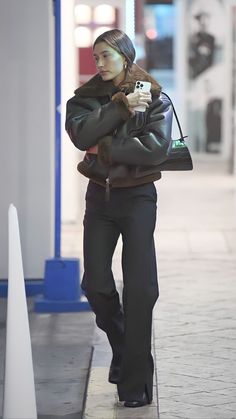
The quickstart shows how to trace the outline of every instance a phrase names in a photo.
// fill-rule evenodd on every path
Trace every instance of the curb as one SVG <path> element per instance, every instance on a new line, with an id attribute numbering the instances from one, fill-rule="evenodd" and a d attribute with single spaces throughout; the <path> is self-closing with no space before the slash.
<path id="1" fill-rule="evenodd" d="M 110 347 L 106 339 L 106 335 L 101 331 L 98 328 L 95 333 L 95 340 L 87 388 L 87 393 L 85 397 L 83 419 L 145 419 L 159 419 L 157 397 L 156 374 L 154 373 L 153 401 L 151 405 L 141 407 L 136 409 L 126 408 L 123 406 L 123 402 L 119 402 L 116 386 L 108 382 L 108 378 L 109 368 L 112 356 Z"/>

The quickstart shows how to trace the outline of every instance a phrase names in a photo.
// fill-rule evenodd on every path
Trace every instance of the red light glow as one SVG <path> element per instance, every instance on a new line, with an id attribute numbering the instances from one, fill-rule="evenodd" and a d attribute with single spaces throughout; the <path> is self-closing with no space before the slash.
<path id="1" fill-rule="evenodd" d="M 151 29 L 146 30 L 146 36 L 150 39 L 152 40 L 157 38 L 157 34 L 158 36 L 156 29 L 153 28 Z"/>

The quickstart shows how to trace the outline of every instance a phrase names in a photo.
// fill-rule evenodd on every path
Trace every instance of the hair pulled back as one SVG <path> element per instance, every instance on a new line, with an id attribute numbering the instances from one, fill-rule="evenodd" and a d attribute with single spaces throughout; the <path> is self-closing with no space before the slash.
<path id="1" fill-rule="evenodd" d="M 116 50 L 116 51 L 124 56 L 127 62 L 127 69 L 130 69 L 134 61 L 136 54 L 135 49 L 131 40 L 126 33 L 118 29 L 114 29 L 107 31 L 98 36 L 94 42 L 93 47 L 94 50 L 95 45 L 101 42 L 105 42 L 106 43 L 112 48 Z"/>

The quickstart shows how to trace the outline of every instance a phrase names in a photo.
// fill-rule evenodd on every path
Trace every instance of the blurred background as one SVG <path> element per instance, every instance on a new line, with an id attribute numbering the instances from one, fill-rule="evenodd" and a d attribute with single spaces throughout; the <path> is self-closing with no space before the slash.
<path id="1" fill-rule="evenodd" d="M 116 27 L 125 31 L 133 41 L 137 52 L 136 63 L 147 70 L 162 86 L 164 91 L 171 96 L 175 105 L 195 163 L 195 173 L 203 168 L 218 174 L 223 173 L 235 180 L 236 172 L 236 113 L 235 96 L 236 74 L 236 0 L 109 0 L 54 0 L 0 0 L 0 36 L 1 70 L 0 84 L 1 90 L 0 106 L 1 124 L 0 181 L 1 195 L 0 218 L 0 279 L 7 278 L 7 208 L 12 201 L 18 209 L 21 221 L 22 245 L 25 264 L 25 276 L 30 279 L 43 278 L 44 260 L 53 256 L 55 244 L 55 166 L 59 163 L 55 159 L 55 111 L 61 114 L 61 232 L 61 254 L 67 256 L 82 251 L 71 244 L 75 239 L 73 235 L 77 232 L 76 240 L 80 242 L 84 207 L 84 195 L 87 182 L 76 170 L 77 163 L 83 157 L 83 153 L 75 149 L 64 129 L 66 101 L 72 96 L 75 89 L 87 81 L 96 71 L 91 52 L 92 44 L 95 38 L 104 31 Z M 55 36 L 55 8 L 60 4 L 61 12 L 61 30 Z M 60 66 L 55 61 L 55 43 L 59 43 L 61 55 Z M 55 105 L 55 94 L 58 86 L 61 90 L 61 102 Z M 179 135 L 174 125 L 173 137 Z"/>

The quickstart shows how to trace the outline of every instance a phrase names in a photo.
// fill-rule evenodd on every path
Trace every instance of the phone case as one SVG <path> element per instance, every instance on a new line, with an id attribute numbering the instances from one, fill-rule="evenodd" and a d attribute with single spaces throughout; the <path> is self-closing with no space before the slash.
<path id="1" fill-rule="evenodd" d="M 146 81 L 138 81 L 140 80 L 136 81 L 134 92 L 138 91 L 149 92 L 150 92 L 151 87 L 151 83 Z M 146 109 L 146 107 L 144 106 L 139 106 L 132 108 L 136 111 L 144 112 Z"/>

